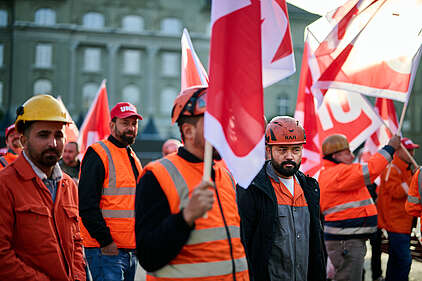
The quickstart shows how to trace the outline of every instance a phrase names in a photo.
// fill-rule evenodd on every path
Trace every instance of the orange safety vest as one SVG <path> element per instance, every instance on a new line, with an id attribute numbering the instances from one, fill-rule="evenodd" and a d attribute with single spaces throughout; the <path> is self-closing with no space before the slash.
<path id="1" fill-rule="evenodd" d="M 422 172 L 421 174 L 422 167 L 418 169 L 418 170 L 413 176 L 409 190 L 408 197 L 405 206 L 406 211 L 411 215 L 415 217 L 422 217 L 422 204 L 421 200 L 422 192 Z"/>
<path id="2" fill-rule="evenodd" d="M 0 157 L 0 170 L 1 170 L 7 166 L 7 165 L 11 163 L 17 159 L 19 155 L 14 154 L 9 152 L 8 151 L 5 155 L 1 156 Z"/>
<path id="3" fill-rule="evenodd" d="M 391 164 L 392 166 L 388 181 L 385 180 L 388 168 L 381 175 L 381 183 L 379 187 L 379 193 L 377 202 L 378 218 L 378 222 L 379 228 L 382 228 L 390 232 L 409 234 L 411 233 L 413 217 L 408 214 L 405 209 L 405 204 L 408 194 L 409 187 L 412 177 L 411 171 L 407 169 L 408 164 L 395 155 Z"/>
<path id="4" fill-rule="evenodd" d="M 383 149 L 382 149 L 368 160 L 368 164 L 358 164 L 360 163 L 347 164 L 341 163 L 337 164 L 328 160 L 323 160 L 324 167 L 321 171 L 319 178 L 319 182 L 321 193 L 321 210 L 325 218 L 324 232 L 326 240 L 339 239 L 349 239 L 353 236 L 359 237 L 367 235 L 376 231 L 377 227 L 377 211 L 374 203 L 366 186 L 372 183 L 375 179 L 385 168 L 392 159 L 391 155 Z"/>
<path id="5" fill-rule="evenodd" d="M 107 226 L 110 230 L 111 235 L 118 248 L 136 249 L 134 226 L 135 222 L 134 206 L 136 189 L 136 181 L 126 147 L 120 148 L 116 146 L 108 140 L 103 140 L 96 143 L 91 146 L 101 159 L 105 169 L 105 178 L 103 184 L 103 192 L 100 201 L 100 208 Z M 92 238 L 81 222 L 81 231 L 83 239 L 83 243 L 85 247 L 101 247 L 96 239 Z M 135 161 L 136 167 L 140 174 L 142 171 L 142 165 L 135 154 L 131 149 L 131 155 Z"/>
<path id="6" fill-rule="evenodd" d="M 217 201 L 216 199 L 213 206 L 206 216 L 195 220 L 195 227 L 192 231 L 188 240 L 179 253 L 169 264 L 156 271 L 147 273 L 147 281 L 168 280 L 176 281 L 181 280 L 232 280 L 232 264 L 230 249 L 224 224 Z M 171 154 L 159 160 L 149 163 L 145 168 L 143 172 L 151 171 L 155 176 L 168 200 L 171 213 L 176 215 L 187 204 L 194 189 L 202 180 L 203 168 L 203 163 L 193 163 L 185 160 L 176 154 Z M 230 234 L 236 271 L 236 280 L 245 281 L 249 280 L 245 252 L 240 240 L 240 221 L 236 201 L 235 184 L 229 172 L 221 165 L 214 165 L 216 187 L 219 193 L 222 207 Z"/>

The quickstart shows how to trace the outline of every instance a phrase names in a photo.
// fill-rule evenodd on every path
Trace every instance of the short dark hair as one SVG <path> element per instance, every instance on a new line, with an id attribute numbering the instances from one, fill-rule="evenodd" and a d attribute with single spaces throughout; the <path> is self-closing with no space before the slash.
<path id="1" fill-rule="evenodd" d="M 204 115 L 190 116 L 185 116 L 183 115 L 178 118 L 177 122 L 181 135 L 182 140 L 185 141 L 184 136 L 182 129 L 183 124 L 187 123 L 192 125 L 196 126 L 197 123 L 201 116 L 202 118 L 203 116 Z"/>
<path id="2" fill-rule="evenodd" d="M 26 136 L 28 136 L 29 133 L 32 126 L 32 124 L 36 121 L 21 121 L 16 124 L 16 130 L 20 133 Z"/>

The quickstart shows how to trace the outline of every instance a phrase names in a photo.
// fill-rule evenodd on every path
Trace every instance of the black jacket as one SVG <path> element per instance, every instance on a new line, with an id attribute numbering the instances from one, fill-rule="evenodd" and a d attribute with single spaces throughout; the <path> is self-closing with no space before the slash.
<path id="1" fill-rule="evenodd" d="M 268 263 L 271 251 L 273 240 L 273 236 L 277 211 L 277 201 L 275 193 L 269 177 L 266 172 L 266 168 L 269 163 L 268 160 L 259 173 L 254 179 L 247 190 L 237 185 L 237 198 L 241 220 L 241 239 L 246 251 L 251 281 L 265 281 L 270 280 L 268 272 Z M 326 258 L 321 219 L 320 212 L 320 197 L 319 186 L 316 180 L 298 171 L 296 175 L 303 190 L 308 205 L 310 216 L 310 236 L 308 274 L 308 280 L 326 280 Z"/>

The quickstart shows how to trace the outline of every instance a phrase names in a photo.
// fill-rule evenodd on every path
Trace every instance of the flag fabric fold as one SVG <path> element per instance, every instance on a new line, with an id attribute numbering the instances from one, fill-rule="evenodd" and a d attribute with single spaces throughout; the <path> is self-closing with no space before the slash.
<path id="1" fill-rule="evenodd" d="M 323 89 L 335 88 L 371 96 L 388 98 L 403 102 L 407 102 L 412 85 L 412 78 L 414 71 L 419 63 L 419 55 L 422 39 L 420 32 L 422 25 L 420 18 L 422 11 L 422 0 L 410 0 L 405 2 L 398 0 L 364 0 L 358 2 L 339 22 L 330 34 L 321 44 L 316 52 L 321 68 L 321 75 L 313 86 Z"/>
<path id="2" fill-rule="evenodd" d="M 188 30 L 185 28 L 182 35 L 181 42 L 182 51 L 181 68 L 181 93 L 188 88 L 196 86 L 201 86 L 208 87 L 208 76 L 205 70 L 194 49 L 190 38 Z"/>
<path id="3" fill-rule="evenodd" d="M 88 147 L 92 144 L 107 137 L 110 133 L 110 129 L 109 125 L 110 121 L 110 112 L 109 107 L 105 79 L 101 84 L 101 85 L 92 104 L 91 105 L 89 110 L 80 129 L 80 134 L 78 142 L 80 146 L 80 153 L 83 155 Z"/>
<path id="4" fill-rule="evenodd" d="M 265 127 L 263 104 L 261 35 L 261 24 L 260 1 L 248 1 L 240 0 L 236 1 L 216 0 L 212 4 L 211 20 L 212 26 L 209 71 L 210 78 L 207 99 L 207 110 L 205 114 L 205 124 L 204 133 L 206 140 L 216 148 L 224 160 L 235 179 L 242 187 L 246 188 L 261 168 L 265 160 L 265 143 L 264 139 Z"/>

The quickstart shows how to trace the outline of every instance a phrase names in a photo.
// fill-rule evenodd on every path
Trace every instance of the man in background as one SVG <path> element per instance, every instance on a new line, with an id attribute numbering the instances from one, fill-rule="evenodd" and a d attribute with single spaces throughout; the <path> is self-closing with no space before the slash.
<path id="1" fill-rule="evenodd" d="M 79 146 L 77 142 L 69 142 L 65 144 L 64 152 L 62 158 L 59 162 L 59 164 L 62 170 L 67 174 L 77 183 L 78 183 L 79 174 L 80 170 L 80 161 L 78 158 L 79 150 Z"/>
<path id="2" fill-rule="evenodd" d="M 20 139 L 21 134 L 17 132 L 15 128 L 15 124 L 11 124 L 6 130 L 5 133 L 5 140 L 7 148 L 7 152 L 4 156 L 0 156 L 0 170 L 7 166 L 9 164 L 17 159 L 19 155 L 23 148 Z"/>
<path id="3" fill-rule="evenodd" d="M 177 151 L 180 146 L 182 146 L 181 142 L 175 139 L 168 139 L 167 142 L 166 140 L 162 146 L 162 155 L 165 156 L 169 154 Z"/>

